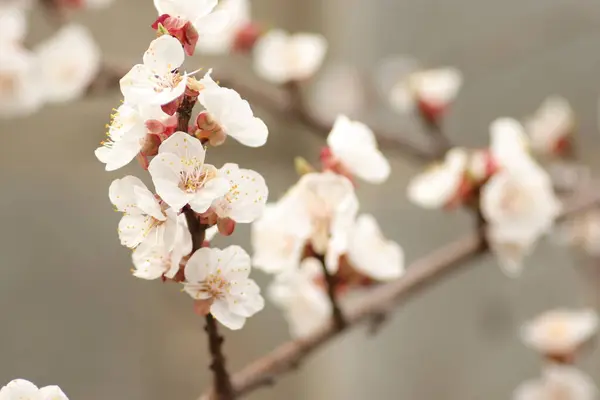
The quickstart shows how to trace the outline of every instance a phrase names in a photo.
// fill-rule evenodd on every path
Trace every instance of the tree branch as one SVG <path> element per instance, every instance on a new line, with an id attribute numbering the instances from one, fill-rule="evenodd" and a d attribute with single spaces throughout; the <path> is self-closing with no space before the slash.
<path id="1" fill-rule="evenodd" d="M 464 237 L 435 251 L 410 265 L 402 278 L 374 289 L 358 307 L 346 313 L 347 330 L 369 321 L 378 316 L 390 314 L 402 301 L 437 282 L 451 272 L 456 270 L 461 266 L 466 266 L 468 260 L 485 253 L 480 250 L 483 244 L 482 231 Z M 314 333 L 304 338 L 290 341 L 281 345 L 270 353 L 253 362 L 231 377 L 237 396 L 245 395 L 262 386 L 272 384 L 276 378 L 297 368 L 300 363 L 313 352 L 340 334 L 331 322 Z M 569 197 L 564 204 L 563 210 L 559 218 L 563 219 L 570 215 L 587 209 L 600 202 L 600 185 L 596 184 L 579 193 Z M 208 391 L 199 399 L 209 399 L 212 392 Z"/>
<path id="2" fill-rule="evenodd" d="M 206 325 L 205 330 L 209 338 L 209 348 L 212 360 L 210 367 L 213 372 L 217 396 L 216 397 L 217 400 L 233 400 L 236 396 L 228 373 L 225 366 L 226 365 L 225 358 L 222 351 L 222 345 L 225 339 L 219 334 L 217 322 L 210 313 L 206 317 Z"/>

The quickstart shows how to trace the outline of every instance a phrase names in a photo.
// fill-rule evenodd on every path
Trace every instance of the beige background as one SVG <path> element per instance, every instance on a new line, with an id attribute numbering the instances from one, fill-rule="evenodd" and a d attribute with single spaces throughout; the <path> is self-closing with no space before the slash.
<path id="1" fill-rule="evenodd" d="M 48 107 L 31 118 L 0 122 L 3 144 L 0 151 L 0 383 L 21 376 L 40 384 L 59 383 L 73 400 L 117 399 L 138 400 L 195 399 L 210 379 L 202 321 L 192 313 L 190 299 L 172 285 L 131 278 L 129 252 L 119 245 L 115 229 L 120 215 L 114 213 L 106 195 L 110 181 L 128 174 L 142 174 L 135 164 L 111 174 L 104 171 L 92 152 L 102 138 L 110 109 L 118 104 L 119 92 L 72 104 Z M 592 163 L 598 152 L 597 111 L 598 79 L 600 68 L 600 4 L 593 0 L 322 0 L 289 1 L 255 0 L 255 15 L 264 25 L 322 32 L 331 42 L 328 61 L 351 62 L 367 76 L 379 60 L 389 54 L 414 54 L 430 65 L 454 64 L 464 71 L 466 83 L 446 126 L 452 140 L 467 145 L 485 145 L 489 121 L 499 116 L 525 116 L 548 94 L 559 93 L 567 97 L 580 115 L 581 151 Z M 283 378 L 274 389 L 254 392 L 253 399 L 400 399 L 505 400 L 521 380 L 538 375 L 539 358 L 518 341 L 518 327 L 524 320 L 550 307 L 594 304 L 599 288 L 572 254 L 546 243 L 539 247 L 519 281 L 506 279 L 491 258 L 485 258 L 419 295 L 399 310 L 377 338 L 365 339 L 366 333 L 359 329 L 339 339 L 305 364 L 299 373 Z M 417 169 L 393 151 L 384 150 L 392 160 L 393 176 L 384 186 L 360 185 L 362 210 L 376 214 L 386 234 L 403 244 L 411 261 L 470 227 L 466 215 L 422 211 L 407 203 L 403 192 L 408 179 Z M 213 164 L 234 161 L 264 173 L 275 198 L 295 179 L 291 158 L 300 154 L 314 161 L 324 141 L 298 126 L 256 107 L 271 129 L 267 146 L 255 150 L 231 144 L 208 155 Z M 90 26 L 109 60 L 135 63 L 154 34 L 149 26 L 156 14 L 150 1 L 118 0 L 111 9 L 76 16 Z M 227 333 L 228 364 L 235 370 L 289 337 L 281 314 L 269 305 L 240 332 Z M 414 130 L 411 124 L 373 104 L 362 113 L 367 119 L 400 131 Z M 600 352 L 584 356 L 581 365 L 600 382 Z M 49 34 L 51 27 L 35 15 L 31 42 Z M 230 60 L 200 58 L 187 65 L 232 67 Z M 242 227 L 233 239 L 248 248 L 248 228 Z M 238 74 L 251 76 L 247 63 L 237 62 Z M 267 278 L 256 273 L 263 285 Z"/>

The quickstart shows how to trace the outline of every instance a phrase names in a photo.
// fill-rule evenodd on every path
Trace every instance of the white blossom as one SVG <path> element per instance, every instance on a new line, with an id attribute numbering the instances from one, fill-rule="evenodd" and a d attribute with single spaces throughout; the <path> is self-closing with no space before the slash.
<path id="1" fill-rule="evenodd" d="M 157 279 L 163 276 L 169 278 L 173 278 L 179 270 L 182 259 L 192 251 L 192 239 L 186 221 L 185 214 L 178 215 L 178 222 L 172 248 L 172 250 L 163 244 L 154 245 L 149 240 L 137 247 L 132 255 L 132 259 L 134 266 L 133 275 L 139 278 L 150 280 Z"/>
<path id="2" fill-rule="evenodd" d="M 295 212 L 306 215 L 311 224 L 310 243 L 314 251 L 319 254 L 326 254 L 330 245 L 340 252 L 347 246 L 348 231 L 353 225 L 358 209 L 358 201 L 352 184 L 346 177 L 330 172 L 314 173 L 305 174 L 287 194 L 290 204 L 296 203 Z"/>
<path id="3" fill-rule="evenodd" d="M 517 120 L 510 118 L 499 118 L 490 123 L 490 151 L 493 158 L 499 168 L 509 168 L 513 169 L 520 168 L 523 163 L 528 164 L 527 167 L 531 169 L 531 157 L 528 150 L 530 145 L 529 140 L 522 125 Z"/>
<path id="4" fill-rule="evenodd" d="M 166 247 L 171 250 L 176 235 L 177 219 L 175 211 L 170 208 L 166 208 L 164 203 L 159 202 L 139 178 L 132 176 L 127 176 L 121 179 L 114 180 L 111 184 L 109 190 L 109 197 L 116 209 L 124 214 L 119 223 L 119 235 L 122 245 L 134 248 L 148 240 L 150 245 Z"/>
<path id="5" fill-rule="evenodd" d="M 203 32 L 203 34 L 199 36 L 196 49 L 202 52 L 212 54 L 226 53 L 231 50 L 237 35 L 239 31 L 251 21 L 250 14 L 250 4 L 249 0 L 220 0 L 216 11 L 221 11 L 227 14 L 228 22 L 218 29 Z"/>
<path id="6" fill-rule="evenodd" d="M 115 0 L 84 0 L 85 6 L 88 8 L 98 9 L 107 7 L 112 4 Z"/>
<path id="7" fill-rule="evenodd" d="M 264 79 L 273 83 L 280 84 L 291 81 L 298 81 L 307 79 L 315 74 L 323 62 L 327 49 L 327 41 L 322 35 L 305 33 L 300 33 L 291 35 L 282 30 L 276 29 L 270 31 L 259 39 L 254 48 L 254 66 L 256 73 Z"/>
<path id="8" fill-rule="evenodd" d="M 584 343 L 591 338 L 598 328 L 598 315 L 594 310 L 590 309 L 577 310 L 561 309 L 555 309 L 542 314 L 524 326 L 522 330 L 522 338 L 526 344 L 543 354 L 550 355 L 570 355 L 575 351 Z"/>
<path id="9" fill-rule="evenodd" d="M 15 117 L 28 115 L 38 110 L 41 106 L 43 101 L 42 94 L 39 88 L 40 84 L 37 69 L 36 60 L 32 53 L 18 46 L 4 44 L 0 42 L 0 117 Z"/>
<path id="10" fill-rule="evenodd" d="M 404 272 L 404 253 L 402 248 L 396 242 L 389 240 L 384 237 L 376 220 L 372 215 L 367 214 L 363 214 L 358 217 L 354 226 L 351 231 L 347 253 L 348 259 L 353 267 L 359 272 L 376 280 L 380 281 L 398 279 Z"/>
<path id="11" fill-rule="evenodd" d="M 554 193 L 549 177 L 532 161 L 521 163 L 517 163 L 509 168 L 505 168 L 494 174 L 481 190 L 481 210 L 488 224 L 488 236 L 493 248 L 497 251 L 501 265 L 507 274 L 514 276 L 520 274 L 520 265 L 522 257 L 529 252 L 540 237 L 549 232 L 562 206 Z"/>
<path id="12" fill-rule="evenodd" d="M 2 35 L 0 38 L 0 47 L 7 45 L 19 45 L 24 39 L 27 32 L 27 17 L 25 7 L 21 2 L 4 0 L 4 1 L 0 3 L 0 25 L 2 28 Z"/>
<path id="13" fill-rule="evenodd" d="M 309 214 L 305 212 L 302 204 L 298 198 L 291 196 L 285 196 L 276 203 L 267 204 L 261 217 L 252 224 L 253 265 L 258 268 L 268 273 L 277 273 L 291 269 L 298 268 L 303 251 L 312 230 Z"/>
<path id="14" fill-rule="evenodd" d="M 561 365 L 548 365 L 544 370 L 541 378 L 537 380 L 526 382 L 517 388 L 513 396 L 513 400 L 552 400 L 556 399 L 565 400 L 593 400 L 597 398 L 598 390 L 591 378 L 574 367 Z"/>
<path id="15" fill-rule="evenodd" d="M 558 96 L 552 96 L 547 98 L 533 116 L 527 120 L 525 126 L 531 142 L 532 149 L 541 154 L 549 155 L 561 150 L 560 146 L 564 145 L 569 135 L 574 134 L 575 124 L 575 117 L 574 112 L 567 100 Z"/>
<path id="16" fill-rule="evenodd" d="M 227 327 L 234 330 L 242 328 L 247 318 L 252 316 L 264 307 L 264 300 L 260 294 L 260 288 L 253 280 L 248 278 L 251 267 L 249 255 L 239 246 L 230 246 L 222 250 L 214 248 L 201 248 L 192 255 L 186 264 L 184 290 L 194 299 L 205 302 L 211 314 L 220 322 Z"/>
<path id="17" fill-rule="evenodd" d="M 237 164 L 229 163 L 223 166 L 217 173 L 218 176 L 228 180 L 230 189 L 225 195 L 215 200 L 212 205 L 212 208 L 220 218 L 229 218 L 239 223 L 248 223 L 252 222 L 262 214 L 268 197 L 268 189 L 264 179 L 260 174 L 252 170 L 244 169 L 240 169 Z"/>
<path id="18" fill-rule="evenodd" d="M 221 87 L 212 79 L 211 75 L 212 69 L 199 81 L 203 87 L 198 98 L 199 101 L 214 120 L 224 131 L 227 135 L 232 137 L 244 145 L 252 147 L 258 147 L 265 144 L 268 136 L 268 129 L 264 122 L 259 118 L 254 116 L 249 104 L 246 100 L 242 99 L 235 90 Z"/>
<path id="19" fill-rule="evenodd" d="M 67 397 L 59 387 L 53 385 L 39 388 L 33 383 L 23 379 L 14 379 L 5 386 L 0 389 L 0 400 L 68 400 Z"/>
<path id="20" fill-rule="evenodd" d="M 370 128 L 361 122 L 356 121 L 352 121 L 342 114 L 336 120 L 332 129 L 327 139 L 327 143 L 331 150 L 334 157 L 342 164 L 344 168 L 360 178 L 373 183 L 381 183 L 387 179 L 390 173 L 390 166 L 387 160 L 379 150 L 377 144 L 374 134 Z"/>
<path id="21" fill-rule="evenodd" d="M 141 151 L 146 143 L 148 130 L 145 123 L 150 120 L 165 121 L 169 116 L 163 112 L 160 106 L 156 105 L 145 105 L 135 106 L 125 103 L 116 109 L 111 117 L 111 122 L 108 127 L 107 136 L 106 140 L 102 142 L 100 147 L 96 149 L 95 155 L 101 162 L 106 164 L 106 171 L 112 171 L 121 168 L 135 158 L 137 154 Z"/>
<path id="22" fill-rule="evenodd" d="M 210 34 L 222 30 L 229 20 L 228 14 L 223 10 L 219 10 L 213 11 L 217 5 L 218 0 L 154 0 L 154 4 L 158 12 L 159 16 L 165 14 L 191 22 L 198 32 L 200 37 L 206 33 Z"/>
<path id="23" fill-rule="evenodd" d="M 230 189 L 229 180 L 218 176 L 217 170 L 214 166 L 204 163 L 205 155 L 205 149 L 199 140 L 183 132 L 176 132 L 160 145 L 158 155 L 150 162 L 149 170 L 158 195 L 173 209 L 179 210 L 189 203 L 192 209 L 198 213 L 202 213 L 208 210 L 214 200 L 226 194 Z"/>
<path id="24" fill-rule="evenodd" d="M 400 77 L 396 84 L 393 85 L 389 95 L 389 100 L 390 104 L 396 111 L 403 112 L 407 112 L 412 110 L 419 101 L 431 108 L 443 109 L 451 103 L 457 96 L 463 81 L 462 74 L 458 69 L 449 67 L 435 69 L 419 70 Z"/>
<path id="25" fill-rule="evenodd" d="M 101 59 L 100 51 L 88 29 L 81 25 L 71 24 L 62 28 L 53 36 L 36 47 L 35 51 L 39 68 L 44 99 L 51 102 L 61 102 L 73 100 L 81 96 L 86 90 L 99 71 Z"/>
<path id="26" fill-rule="evenodd" d="M 454 148 L 447 153 L 443 163 L 434 165 L 411 180 L 407 189 L 407 195 L 410 201 L 415 204 L 424 208 L 433 209 L 444 207 L 450 203 L 459 193 L 462 184 L 464 180 L 469 158 L 467 151 L 462 148 Z"/>
<path id="27" fill-rule="evenodd" d="M 268 293 L 269 299 L 284 311 L 284 315 L 289 324 L 291 335 L 296 338 L 304 337 L 312 333 L 327 322 L 331 314 L 331 304 L 323 288 L 315 282 L 322 276 L 322 264 L 315 258 L 304 259 L 300 268 L 289 269 L 278 275 L 269 287 Z"/>
<path id="28" fill-rule="evenodd" d="M 184 94 L 187 82 L 187 74 L 182 75 L 178 72 L 172 72 L 182 65 L 185 57 L 183 48 L 177 39 L 168 35 L 164 35 L 152 41 L 148 49 L 143 55 L 143 64 L 137 64 L 121 79 L 120 86 L 126 102 L 134 105 L 141 104 L 163 105 L 169 103 Z"/>

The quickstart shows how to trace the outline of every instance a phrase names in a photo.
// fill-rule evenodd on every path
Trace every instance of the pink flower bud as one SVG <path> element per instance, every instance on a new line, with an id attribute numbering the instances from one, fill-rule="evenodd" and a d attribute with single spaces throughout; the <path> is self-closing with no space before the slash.
<path id="1" fill-rule="evenodd" d="M 261 34 L 260 29 L 257 24 L 251 22 L 239 29 L 236 35 L 232 47 L 233 51 L 244 53 L 250 52 L 254 46 Z"/>
<path id="2" fill-rule="evenodd" d="M 421 115 L 426 122 L 433 125 L 437 125 L 446 112 L 448 108 L 448 104 L 436 103 L 432 102 L 428 102 L 418 98 L 418 107 Z"/>
<path id="3" fill-rule="evenodd" d="M 234 232 L 236 224 L 235 221 L 229 218 L 225 218 L 223 219 L 219 219 L 217 223 L 218 230 L 221 234 L 225 236 L 229 236 Z"/>
<path id="4" fill-rule="evenodd" d="M 163 14 L 152 24 L 152 28 L 158 31 L 158 35 L 168 34 L 174 37 L 180 41 L 187 55 L 192 56 L 194 52 L 198 38 L 198 33 L 197 31 L 190 21 L 184 20 L 176 17 L 172 17 L 167 14 Z"/>

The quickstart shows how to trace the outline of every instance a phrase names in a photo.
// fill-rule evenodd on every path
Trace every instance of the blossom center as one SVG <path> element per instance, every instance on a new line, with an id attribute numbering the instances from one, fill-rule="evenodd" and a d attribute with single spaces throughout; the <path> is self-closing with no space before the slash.
<path id="1" fill-rule="evenodd" d="M 202 284 L 202 288 L 201 290 L 211 295 L 212 298 L 217 299 L 223 297 L 226 292 L 228 292 L 231 284 L 221 274 L 218 273 L 214 274 L 209 274 L 205 281 Z"/>
<path id="2" fill-rule="evenodd" d="M 207 181 L 211 179 L 216 175 L 215 172 L 207 168 L 196 158 L 186 160 L 182 158 L 182 162 L 189 168 L 180 172 L 180 179 L 179 188 L 185 192 L 191 194 L 195 193 L 201 189 Z"/>
<path id="3" fill-rule="evenodd" d="M 156 85 L 154 89 L 155 93 L 160 93 L 166 90 L 171 90 L 175 88 L 184 78 L 178 73 L 171 73 L 171 72 L 163 76 L 158 75 L 154 75 L 156 81 Z"/>

